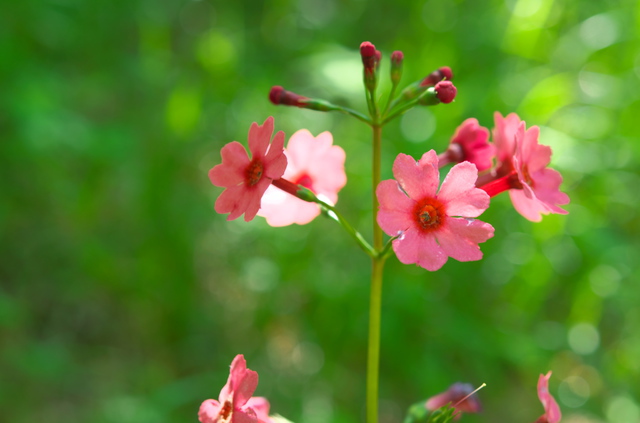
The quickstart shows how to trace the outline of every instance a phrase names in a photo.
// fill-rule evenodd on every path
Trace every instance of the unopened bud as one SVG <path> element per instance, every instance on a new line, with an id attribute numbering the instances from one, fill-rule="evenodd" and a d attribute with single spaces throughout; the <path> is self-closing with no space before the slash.
<path id="1" fill-rule="evenodd" d="M 371 91 L 375 90 L 377 79 L 376 72 L 379 67 L 381 59 L 381 52 L 377 50 L 373 44 L 365 40 L 360 46 L 360 51 L 364 68 L 364 82 L 367 90 Z"/>
<path id="2" fill-rule="evenodd" d="M 339 107 L 324 100 L 310 98 L 285 90 L 280 86 L 275 86 L 270 90 L 269 97 L 270 101 L 275 105 L 284 105 L 320 111 L 328 111 L 339 110 Z"/>
<path id="3" fill-rule="evenodd" d="M 280 86 L 275 86 L 271 88 L 269 95 L 270 101 L 275 105 L 286 105 L 300 107 L 304 107 L 303 102 L 309 98 L 294 93 L 286 90 Z"/>
<path id="4" fill-rule="evenodd" d="M 457 93 L 457 89 L 452 82 L 448 81 L 438 82 L 435 86 L 435 90 L 437 98 L 443 103 L 447 104 L 452 102 L 455 98 Z"/>
<path id="5" fill-rule="evenodd" d="M 474 389 L 471 384 L 455 383 L 446 391 L 428 399 L 425 404 L 426 410 L 435 410 L 448 404 L 455 408 L 457 412 L 476 413 L 481 411 L 481 405 L 474 393 Z"/>
<path id="6" fill-rule="evenodd" d="M 396 85 L 398 84 L 401 78 L 402 72 L 403 59 L 404 57 L 402 51 L 394 51 L 391 56 L 391 79 L 393 84 Z"/>
<path id="7" fill-rule="evenodd" d="M 372 70 L 375 68 L 376 56 L 376 50 L 375 46 L 371 43 L 367 41 L 360 44 L 360 51 L 363 63 L 365 70 Z"/>
<path id="8" fill-rule="evenodd" d="M 420 86 L 435 86 L 439 82 L 445 80 L 449 81 L 453 79 L 453 74 L 450 67 L 441 67 L 431 73 L 425 78 L 421 81 Z"/>

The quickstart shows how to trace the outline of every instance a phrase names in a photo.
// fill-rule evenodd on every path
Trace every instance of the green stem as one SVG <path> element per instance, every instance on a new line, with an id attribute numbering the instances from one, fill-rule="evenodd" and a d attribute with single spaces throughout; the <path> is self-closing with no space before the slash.
<path id="1" fill-rule="evenodd" d="M 354 117 L 363 122 L 368 123 L 366 124 L 371 124 L 371 120 L 369 118 L 362 114 L 354 110 L 344 107 L 340 106 L 338 110 L 337 108 L 336 110 L 346 114 Z"/>
<path id="2" fill-rule="evenodd" d="M 377 216 L 379 205 L 375 191 L 381 179 L 380 165 L 381 161 L 381 149 L 382 127 L 378 122 L 378 115 L 372 116 L 374 122 L 372 126 L 373 134 L 372 182 L 373 200 L 373 247 L 378 254 L 372 258 L 371 292 L 370 297 L 369 332 L 367 370 L 367 388 L 366 393 L 367 423 L 378 423 L 378 397 L 379 375 L 380 339 L 381 307 L 383 271 L 385 257 L 379 255 L 383 248 L 383 233 L 377 222 Z"/>
<path id="3" fill-rule="evenodd" d="M 377 258 L 373 258 L 372 263 L 371 291 L 370 296 L 369 331 L 367 373 L 367 389 L 366 393 L 367 415 L 367 423 L 377 423 L 378 419 L 379 364 L 380 350 L 381 303 L 383 275 L 384 259 Z"/>
<path id="4" fill-rule="evenodd" d="M 384 118 L 388 112 L 390 108 L 393 99 L 395 95 L 395 92 L 397 88 L 397 84 L 393 84 L 390 92 L 389 95 L 388 99 L 381 115 Z"/>
<path id="5" fill-rule="evenodd" d="M 351 225 L 334 206 L 324 202 L 318 198 L 314 202 L 315 202 L 328 212 L 329 217 L 337 221 L 349 234 L 363 250 L 366 253 L 371 257 L 376 257 L 378 253 L 364 238 L 358 231 L 354 229 Z"/>
<path id="6" fill-rule="evenodd" d="M 379 205 L 376 193 L 376 189 L 381 179 L 381 149 L 382 129 L 382 125 L 378 124 L 374 124 L 372 127 L 373 131 L 373 143 L 372 166 L 372 202 L 374 219 L 373 220 L 373 246 L 376 251 L 380 251 L 383 246 L 383 236 L 382 231 L 377 222 L 377 216 Z"/>

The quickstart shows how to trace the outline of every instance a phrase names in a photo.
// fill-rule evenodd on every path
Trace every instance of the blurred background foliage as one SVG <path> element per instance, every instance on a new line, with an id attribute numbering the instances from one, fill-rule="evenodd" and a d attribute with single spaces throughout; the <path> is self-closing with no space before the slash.
<path id="1" fill-rule="evenodd" d="M 364 234 L 370 234 L 370 134 L 366 126 L 345 116 L 271 106 L 266 97 L 272 84 L 365 110 L 358 45 L 368 39 L 383 52 L 383 76 L 393 49 L 405 52 L 405 83 L 417 80 L 443 64 L 453 67 L 459 94 L 455 104 L 413 110 L 385 128 L 383 178 L 391 177 L 391 162 L 400 151 L 418 157 L 430 148 L 443 151 L 457 125 L 470 116 L 492 128 L 494 111 L 519 113 L 528 124 L 541 126 L 541 142 L 554 148 L 553 166 L 562 172 L 571 201 L 568 216 L 548 216 L 540 223 L 529 223 L 514 211 L 507 196 L 496 197 L 482 219 L 496 226 L 496 237 L 481 246 L 486 258 L 473 264 L 451 261 L 437 274 L 389 260 L 386 270 L 383 307 L 380 413 L 383 423 L 399 422 L 407 406 L 461 381 L 489 385 L 480 394 L 485 410 L 481 416 L 465 416 L 465 421 L 532 422 L 543 412 L 535 393 L 538 374 L 552 369 L 551 390 L 562 406 L 566 422 L 640 422 L 640 299 L 638 188 L 640 184 L 638 124 L 640 113 L 640 8 L 635 0 L 454 0 L 270 0 L 266 1 L 172 0 L 28 0 L 4 3 L 0 16 L 0 185 L 0 408 L 5 422 L 128 423 L 195 421 L 200 401 L 218 396 L 234 354 L 243 353 L 262 379 L 256 394 L 269 397 L 273 410 L 298 423 L 363 422 L 369 262 L 338 226 L 322 217 L 303 227 L 271 228 L 261 219 L 228 222 L 212 208 L 221 189 L 211 186 L 206 171 L 220 161 L 219 148 L 234 139 L 244 143 L 250 123 L 274 115 L 277 128 L 289 135 L 303 127 L 316 134 L 329 129 L 347 153 L 348 182 L 337 206 Z"/>

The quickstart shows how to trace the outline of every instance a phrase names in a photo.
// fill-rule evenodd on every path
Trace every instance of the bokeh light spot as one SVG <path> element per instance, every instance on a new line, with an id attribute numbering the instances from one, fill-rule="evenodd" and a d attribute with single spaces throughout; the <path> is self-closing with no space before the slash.
<path id="1" fill-rule="evenodd" d="M 640 419 L 640 409 L 636 403 L 632 399 L 625 396 L 616 396 L 606 405 L 606 414 L 607 418 L 610 423 L 637 423 Z"/>
<path id="2" fill-rule="evenodd" d="M 436 122 L 432 113 L 427 108 L 413 108 L 402 116 L 400 126 L 403 136 L 409 141 L 416 143 L 422 142 L 430 138 L 433 134 L 436 128 Z"/>
<path id="3" fill-rule="evenodd" d="M 541 0 L 519 0 L 515 3 L 507 3 L 508 6 L 512 6 L 510 8 L 513 14 L 519 17 L 529 17 L 533 15 L 539 11 L 542 5 L 543 1 Z"/>
<path id="4" fill-rule="evenodd" d="M 599 331 L 592 325 L 588 323 L 579 323 L 571 328 L 568 335 L 568 341 L 572 350 L 578 354 L 585 355 L 593 352 L 598 348 L 600 341 Z"/>
<path id="5" fill-rule="evenodd" d="M 166 108 L 166 118 L 168 126 L 176 135 L 185 136 L 192 132 L 198 123 L 201 115 L 200 95 L 197 90 L 190 87 L 177 87 L 171 94 L 168 100 Z"/>
<path id="6" fill-rule="evenodd" d="M 292 354 L 292 358 L 295 369 L 299 372 L 306 375 L 312 375 L 320 371 L 324 363 L 324 354 L 321 348 L 317 344 L 309 342 L 301 342 L 294 347 Z"/>
<path id="7" fill-rule="evenodd" d="M 591 394 L 591 390 L 588 382 L 580 376 L 569 376 L 562 382 L 558 388 L 558 396 L 560 401 L 565 405 L 572 408 L 577 408 L 583 405 L 589 398 Z"/>
<path id="8" fill-rule="evenodd" d="M 201 37 L 197 46 L 197 56 L 199 61 L 207 70 L 211 72 L 230 67 L 236 62 L 236 49 L 230 39 L 224 35 L 216 31 L 208 31 Z"/>
<path id="9" fill-rule="evenodd" d="M 583 22 L 580 27 L 580 37 L 584 44 L 593 49 L 596 50 L 604 48 L 612 44 L 617 40 L 619 33 L 618 24 L 611 16 L 604 14 L 600 14 L 591 17 Z"/>
<path id="10" fill-rule="evenodd" d="M 245 274 L 244 280 L 248 288 L 257 292 L 264 292 L 273 289 L 278 283 L 280 276 L 280 272 L 278 266 L 273 261 L 259 257 L 255 257 L 248 260 L 244 268 Z"/>
<path id="11" fill-rule="evenodd" d="M 617 269 L 609 265 L 601 264 L 592 270 L 589 275 L 590 287 L 594 293 L 602 297 L 607 297 L 617 292 L 618 288 L 619 288 L 621 276 Z"/>

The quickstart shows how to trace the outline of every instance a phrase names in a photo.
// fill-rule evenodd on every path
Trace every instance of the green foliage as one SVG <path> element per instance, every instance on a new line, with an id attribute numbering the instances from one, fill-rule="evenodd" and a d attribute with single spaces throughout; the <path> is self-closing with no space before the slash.
<path id="1" fill-rule="evenodd" d="M 381 369 L 381 421 L 399 422 L 408 403 L 441 391 L 457 380 L 489 385 L 479 394 L 486 410 L 482 416 L 464 415 L 465 421 L 533 421 L 543 412 L 534 388 L 539 374 L 553 369 L 551 388 L 566 416 L 580 415 L 583 421 L 637 421 L 640 410 L 639 266 L 640 226 L 637 197 L 640 169 L 637 117 L 640 113 L 638 5 L 630 0 L 585 1 L 410 1 L 314 0 L 282 1 L 25 0 L 6 3 L 0 16 L 0 194 L 0 404 L 3 420 L 14 423 L 133 422 L 194 421 L 201 400 L 217 397 L 235 353 L 245 353 L 249 367 L 261 374 L 257 394 L 270 398 L 273 411 L 301 423 L 351 423 L 363 420 L 369 260 L 332 220 L 320 217 L 305 227 L 270 228 L 262 220 L 229 222 L 212 210 L 220 190 L 209 183 L 206 172 L 220 161 L 219 148 L 234 139 L 244 143 L 250 123 L 274 115 L 276 126 L 288 135 L 304 126 L 315 135 L 328 129 L 347 154 L 347 182 L 337 207 L 364 236 L 370 239 L 370 137 L 366 125 L 348 116 L 273 106 L 266 99 L 272 84 L 365 112 L 359 44 L 367 39 L 383 52 L 379 94 L 388 91 L 389 56 L 394 49 L 405 52 L 401 88 L 444 64 L 452 67 L 459 96 L 453 104 L 413 110 L 384 129 L 383 178 L 391 177 L 391 162 L 400 151 L 418 157 L 431 148 L 442 151 L 458 124 L 470 116 L 491 128 L 493 111 L 516 112 L 531 125 L 541 126 L 541 142 L 554 147 L 553 167 L 564 173 L 564 190 L 572 197 L 568 216 L 548 216 L 540 223 L 529 223 L 514 211 L 507 197 L 496 197 L 482 219 L 496 226 L 496 236 L 481 246 L 486 258 L 473 264 L 451 261 L 437 274 L 388 259 L 383 298 Z"/>

